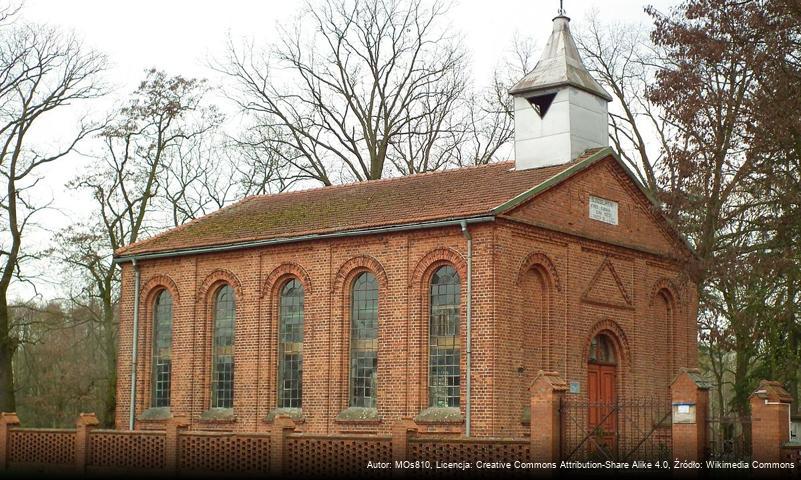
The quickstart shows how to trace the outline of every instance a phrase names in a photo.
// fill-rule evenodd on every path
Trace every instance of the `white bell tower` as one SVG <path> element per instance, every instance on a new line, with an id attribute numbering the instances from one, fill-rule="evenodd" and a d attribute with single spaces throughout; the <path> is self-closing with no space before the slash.
<path id="1" fill-rule="evenodd" d="M 553 30 L 541 58 L 533 69 L 510 90 L 514 100 L 515 129 L 514 133 L 516 169 L 520 170 L 562 164 L 572 161 L 589 148 L 609 146 L 607 103 L 613 99 L 590 74 L 582 62 L 569 28 L 570 20 L 560 8 L 560 15 L 553 19 Z"/>

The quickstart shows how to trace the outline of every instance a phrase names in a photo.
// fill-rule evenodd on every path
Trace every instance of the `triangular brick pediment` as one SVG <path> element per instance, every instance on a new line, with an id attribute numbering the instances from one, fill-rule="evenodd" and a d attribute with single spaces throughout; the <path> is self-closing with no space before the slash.
<path id="1" fill-rule="evenodd" d="M 631 296 L 627 291 L 612 263 L 607 256 L 590 281 L 582 296 L 582 300 L 586 302 L 612 306 L 626 308 L 633 308 L 633 304 Z"/>

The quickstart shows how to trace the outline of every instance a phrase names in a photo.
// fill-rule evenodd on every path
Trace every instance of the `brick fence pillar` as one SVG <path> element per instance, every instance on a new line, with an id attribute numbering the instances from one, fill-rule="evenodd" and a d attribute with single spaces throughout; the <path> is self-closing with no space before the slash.
<path id="1" fill-rule="evenodd" d="M 9 457 L 10 429 L 19 426 L 20 423 L 16 413 L 10 413 L 2 412 L 0 415 L 0 470 L 7 470 L 9 465 L 8 459 Z"/>
<path id="2" fill-rule="evenodd" d="M 278 415 L 272 422 L 270 441 L 270 471 L 273 476 L 282 476 L 287 473 L 285 469 L 287 436 L 295 430 L 295 422 L 288 416 Z"/>
<path id="3" fill-rule="evenodd" d="M 416 423 L 410 418 L 403 418 L 394 424 L 392 430 L 392 450 L 393 472 L 393 476 L 404 476 L 405 469 L 398 469 L 394 468 L 394 462 L 403 461 L 408 460 L 408 443 L 409 437 L 417 433 L 418 427 Z"/>
<path id="4" fill-rule="evenodd" d="M 782 446 L 789 440 L 791 395 L 785 390 L 779 382 L 762 380 L 757 390 L 749 397 L 751 408 L 752 444 L 752 455 L 754 460 L 764 462 L 779 462 L 782 457 Z"/>
<path id="5" fill-rule="evenodd" d="M 91 429 L 99 425 L 99 421 L 94 413 L 81 413 L 76 421 L 75 448 L 75 469 L 76 473 L 81 474 L 85 473 L 89 449 L 89 437 Z"/>
<path id="6" fill-rule="evenodd" d="M 189 424 L 188 418 L 184 415 L 174 415 L 166 422 L 165 433 L 164 462 L 165 470 L 168 475 L 173 475 L 177 472 L 179 449 L 178 438 L 179 430 L 186 428 Z"/>
<path id="7" fill-rule="evenodd" d="M 561 400 L 567 388 L 566 382 L 561 378 L 557 372 L 545 372 L 540 370 L 536 376 L 530 388 L 530 410 L 531 414 L 530 427 L 530 454 L 533 461 L 548 461 L 559 462 L 561 435 L 560 412 L 559 412 Z"/>
<path id="8" fill-rule="evenodd" d="M 709 384 L 702 376 L 700 370 L 696 369 L 682 368 L 671 384 L 670 389 L 673 412 L 672 433 L 672 439 L 673 457 L 681 461 L 704 461 L 704 452 L 707 445 L 707 420 L 709 401 Z"/>

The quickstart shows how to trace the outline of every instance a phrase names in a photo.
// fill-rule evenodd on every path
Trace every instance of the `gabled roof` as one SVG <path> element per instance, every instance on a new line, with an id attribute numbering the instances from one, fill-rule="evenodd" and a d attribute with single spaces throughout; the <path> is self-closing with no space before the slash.
<path id="1" fill-rule="evenodd" d="M 511 88 L 509 93 L 515 95 L 522 95 L 567 85 L 573 86 L 603 98 L 608 101 L 612 101 L 612 97 L 604 89 L 592 76 L 584 65 L 570 31 L 568 17 L 560 15 L 553 19 L 553 30 L 542 56 L 532 71 Z"/>
<path id="2" fill-rule="evenodd" d="M 605 158 L 614 157 L 624 168 L 635 183 L 647 194 L 631 172 L 622 163 L 611 148 L 589 149 L 574 161 L 565 164 L 525 170 L 514 170 L 514 161 L 392 178 L 269 195 L 251 196 L 213 213 L 117 250 L 115 256 L 118 262 L 136 258 L 193 254 L 221 248 L 232 249 L 323 238 L 334 235 L 373 233 L 382 228 L 434 227 L 435 222 L 491 219 L 506 212 Z"/>

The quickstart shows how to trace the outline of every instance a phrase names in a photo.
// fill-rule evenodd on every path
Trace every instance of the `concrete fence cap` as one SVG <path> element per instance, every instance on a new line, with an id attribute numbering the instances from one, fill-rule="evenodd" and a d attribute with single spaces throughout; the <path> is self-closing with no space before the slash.
<path id="1" fill-rule="evenodd" d="M 276 415 L 272 422 L 273 428 L 281 430 L 285 429 L 289 429 L 294 430 L 296 426 L 296 421 L 288 414 L 282 413 L 277 415 Z"/>
<path id="2" fill-rule="evenodd" d="M 540 388 L 545 387 L 549 387 L 556 391 L 566 391 L 568 388 L 567 382 L 555 371 L 546 371 L 540 370 L 535 377 L 530 388 L 530 391 L 536 387 Z"/>
<path id="3" fill-rule="evenodd" d="M 751 394 L 750 398 L 757 397 L 771 402 L 792 403 L 792 397 L 779 381 L 761 380 L 757 389 Z"/>
<path id="4" fill-rule="evenodd" d="M 190 422 L 188 416 L 182 413 L 180 414 L 176 414 L 172 415 L 168 421 L 180 427 L 188 426 Z"/>
<path id="5" fill-rule="evenodd" d="M 75 425 L 82 426 L 95 426 L 100 424 L 100 423 L 95 413 L 80 413 Z"/>
<path id="6" fill-rule="evenodd" d="M 15 412 L 0 412 L 0 423 L 10 425 L 18 425 L 20 422 L 18 417 Z"/>
<path id="7" fill-rule="evenodd" d="M 683 367 L 679 369 L 679 373 L 675 376 L 671 382 L 671 385 L 675 384 L 680 378 L 687 377 L 700 389 L 708 390 L 712 386 L 711 382 L 709 382 L 700 369 L 696 368 L 689 368 Z"/>

